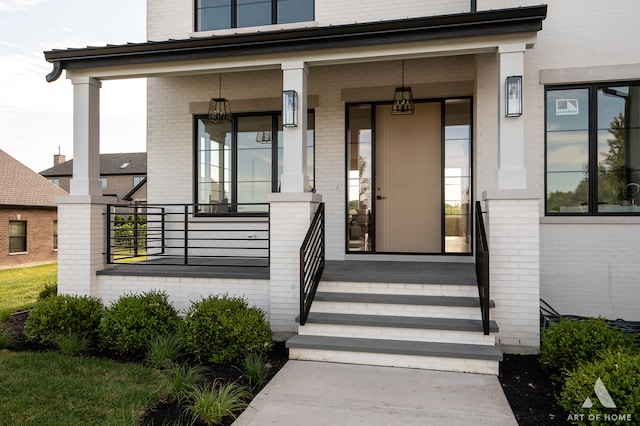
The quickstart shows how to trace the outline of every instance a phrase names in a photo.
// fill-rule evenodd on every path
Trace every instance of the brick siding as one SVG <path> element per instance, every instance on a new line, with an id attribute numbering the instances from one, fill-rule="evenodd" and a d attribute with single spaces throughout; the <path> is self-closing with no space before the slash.
<path id="1" fill-rule="evenodd" d="M 54 250 L 54 222 L 58 217 L 56 208 L 5 208 L 0 208 L 0 268 L 26 266 L 39 264 L 52 263 L 57 261 L 57 250 Z M 23 253 L 9 253 L 9 222 L 16 220 L 27 221 L 27 252 Z"/>

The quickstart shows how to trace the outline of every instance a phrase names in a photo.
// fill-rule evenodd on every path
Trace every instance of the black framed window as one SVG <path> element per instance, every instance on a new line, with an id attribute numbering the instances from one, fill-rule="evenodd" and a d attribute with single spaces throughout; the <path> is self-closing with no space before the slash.
<path id="1" fill-rule="evenodd" d="M 195 0 L 195 25 L 196 31 L 203 31 L 236 28 L 310 21 L 314 20 L 314 0 Z"/>
<path id="2" fill-rule="evenodd" d="M 55 220 L 53 222 L 53 249 L 56 250 L 58 249 L 58 222 L 59 221 Z"/>
<path id="3" fill-rule="evenodd" d="M 18 253 L 27 251 L 27 222 L 18 220 L 16 221 L 9 221 L 9 253 Z"/>
<path id="4" fill-rule="evenodd" d="M 601 215 L 640 214 L 640 83 L 604 83 L 575 86 L 546 88 L 546 214 Z"/>
<path id="5" fill-rule="evenodd" d="M 268 194 L 280 191 L 280 177 L 283 172 L 283 138 L 281 113 L 267 113 L 234 115 L 232 121 L 215 123 L 204 117 L 195 118 L 196 193 L 195 198 L 201 214 L 229 213 L 231 208 L 235 212 L 254 212 L 261 209 L 267 210 L 257 204 L 268 202 Z M 310 189 L 314 187 L 314 113 L 309 111 L 307 122 L 307 171 Z"/>

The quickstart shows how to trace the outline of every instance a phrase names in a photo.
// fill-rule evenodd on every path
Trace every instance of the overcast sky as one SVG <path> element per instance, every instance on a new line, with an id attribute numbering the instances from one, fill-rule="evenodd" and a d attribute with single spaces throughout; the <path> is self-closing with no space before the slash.
<path id="1" fill-rule="evenodd" d="M 53 156 L 58 150 L 69 159 L 73 157 L 72 106 L 72 86 L 64 74 L 55 82 L 47 84 L 45 77 L 53 68 L 44 58 L 43 52 L 48 50 L 146 41 L 146 0 L 0 0 L 0 148 L 38 173 L 52 166 Z M 146 88 L 144 79 L 103 82 L 101 93 L 101 153 L 146 151 Z"/>

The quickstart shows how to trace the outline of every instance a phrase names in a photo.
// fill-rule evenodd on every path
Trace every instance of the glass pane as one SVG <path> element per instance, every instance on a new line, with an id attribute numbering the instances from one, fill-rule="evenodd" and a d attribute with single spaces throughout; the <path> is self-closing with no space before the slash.
<path id="1" fill-rule="evenodd" d="M 237 27 L 247 27 L 264 25 L 268 25 L 272 24 L 272 0 L 237 0 Z"/>
<path id="2" fill-rule="evenodd" d="M 231 0 L 198 0 L 196 11 L 196 31 L 202 31 L 231 28 Z"/>
<path id="3" fill-rule="evenodd" d="M 25 252 L 27 251 L 26 242 L 26 221 L 9 221 L 9 253 Z"/>
<path id="4" fill-rule="evenodd" d="M 371 119 L 372 111 L 369 105 L 363 106 L 350 106 L 348 114 L 349 126 L 347 138 L 348 147 L 347 152 L 348 196 L 347 216 L 348 246 L 348 251 L 373 251 L 373 232 L 374 228 L 371 222 L 372 194 L 371 182 L 372 174 L 372 123 Z"/>
<path id="5" fill-rule="evenodd" d="M 277 23 L 286 23 L 310 21 L 314 20 L 314 0 L 278 0 L 277 6 L 278 8 L 278 18 Z"/>
<path id="6" fill-rule="evenodd" d="M 597 117 L 598 129 L 597 133 L 598 153 L 598 213 L 619 213 L 640 212 L 640 86 L 620 86 L 618 87 L 606 87 L 598 90 L 598 100 Z"/>
<path id="7" fill-rule="evenodd" d="M 546 138 L 547 202 L 547 211 L 558 213 L 588 213 L 589 191 L 589 114 L 588 89 L 564 89 L 547 91 L 546 122 L 547 131 Z"/>
<path id="8" fill-rule="evenodd" d="M 237 199 L 238 203 L 267 203 L 268 195 L 272 190 L 271 186 L 272 172 L 272 142 L 265 140 L 264 134 L 272 135 L 271 115 L 259 116 L 238 117 L 237 122 L 237 168 L 238 190 Z"/>
<path id="9" fill-rule="evenodd" d="M 470 100 L 464 99 L 462 100 L 449 100 L 445 102 L 445 124 L 444 171 L 445 175 L 444 190 L 445 240 L 445 252 L 469 253 L 471 249 L 471 212 L 470 208 L 471 198 L 471 169 L 470 165 L 471 113 Z"/>
<path id="10" fill-rule="evenodd" d="M 198 129 L 197 139 L 198 143 L 197 162 L 198 166 L 197 191 L 197 202 L 200 206 L 200 213 L 214 213 L 220 209 L 227 209 L 226 204 L 232 201 L 231 186 L 232 167 L 231 158 L 231 150 L 232 136 L 230 123 L 214 123 L 206 119 L 198 119 L 197 123 Z M 215 206 L 221 204 L 226 206 Z"/>

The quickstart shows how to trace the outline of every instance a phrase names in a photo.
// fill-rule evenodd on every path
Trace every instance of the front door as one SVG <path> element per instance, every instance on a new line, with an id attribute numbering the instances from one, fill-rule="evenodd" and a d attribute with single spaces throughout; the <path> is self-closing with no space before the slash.
<path id="1" fill-rule="evenodd" d="M 375 221 L 376 251 L 395 252 L 441 253 L 442 230 L 441 139 L 441 102 L 436 102 L 416 104 L 414 115 L 391 115 L 391 105 L 376 105 L 375 122 Z"/>
<path id="2" fill-rule="evenodd" d="M 416 102 L 414 115 L 392 115 L 389 104 L 356 104 L 348 106 L 347 151 L 347 252 L 444 254 L 451 253 L 470 254 L 471 250 L 471 113 L 471 98 L 459 98 L 434 101 Z"/>

